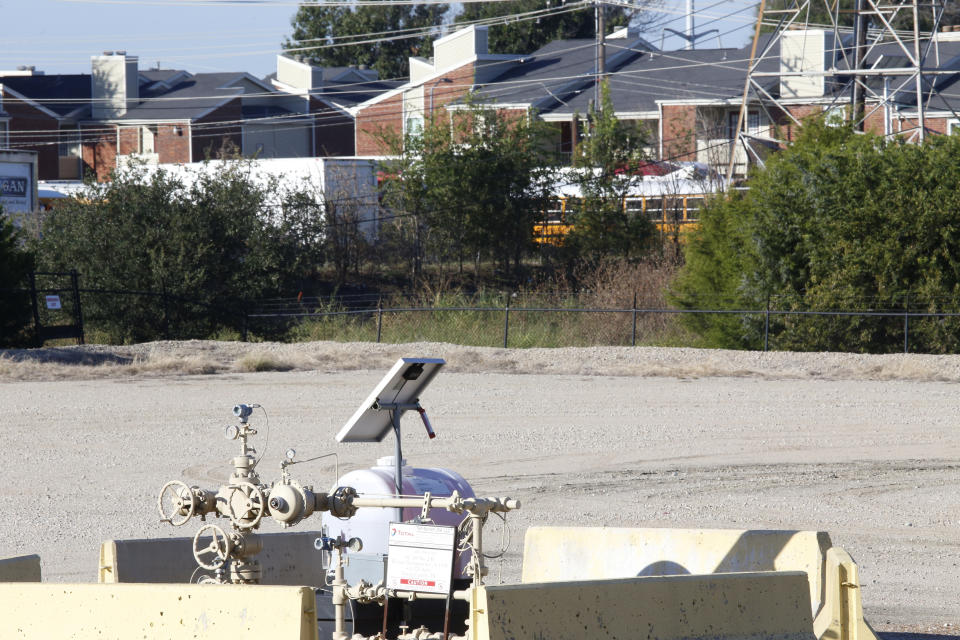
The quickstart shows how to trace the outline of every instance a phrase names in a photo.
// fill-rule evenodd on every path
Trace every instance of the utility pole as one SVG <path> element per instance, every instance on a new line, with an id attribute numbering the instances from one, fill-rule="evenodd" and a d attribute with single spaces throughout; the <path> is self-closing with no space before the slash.
<path id="1" fill-rule="evenodd" d="M 598 113 L 602 108 L 601 82 L 605 74 L 605 8 L 601 0 L 594 0 L 595 14 L 596 50 L 595 56 L 596 60 L 595 65 L 595 94 L 594 98 L 595 108 Z"/>
<path id="2" fill-rule="evenodd" d="M 854 69 L 858 71 L 863 68 L 867 41 L 867 21 L 864 9 L 864 0 L 855 0 L 854 27 Z M 863 83 L 859 75 L 854 75 L 852 79 L 851 104 L 851 112 L 850 117 L 856 131 L 864 131 L 865 121 L 865 95 Z"/>

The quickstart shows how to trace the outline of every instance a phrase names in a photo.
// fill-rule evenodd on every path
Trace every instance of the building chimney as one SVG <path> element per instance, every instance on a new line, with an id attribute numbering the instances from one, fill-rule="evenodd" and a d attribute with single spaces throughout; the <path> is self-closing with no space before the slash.
<path id="1" fill-rule="evenodd" d="M 805 98 L 822 97 L 825 92 L 825 79 L 822 73 L 829 66 L 825 31 L 821 29 L 790 30 L 782 34 L 780 44 L 780 68 L 781 74 L 791 73 L 796 75 L 782 75 L 780 81 L 780 95 L 784 98 Z"/>
<path id="2" fill-rule="evenodd" d="M 308 92 L 322 88 L 324 83 L 323 68 L 313 66 L 299 58 L 293 58 L 283 55 L 277 55 L 277 81 L 297 90 Z"/>
<path id="3" fill-rule="evenodd" d="M 137 56 L 128 56 L 124 51 L 106 52 L 101 56 L 91 57 L 92 77 L 92 115 L 94 119 L 113 119 L 125 115 L 128 109 L 139 101 L 138 61 Z"/>

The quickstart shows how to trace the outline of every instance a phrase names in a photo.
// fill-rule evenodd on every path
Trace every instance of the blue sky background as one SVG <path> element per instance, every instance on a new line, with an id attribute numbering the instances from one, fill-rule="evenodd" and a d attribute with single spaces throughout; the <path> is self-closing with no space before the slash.
<path id="1" fill-rule="evenodd" d="M 295 3 L 289 1 L 201 6 L 165 0 L 162 5 L 143 4 L 136 0 L 107 4 L 83 1 L 49 0 L 0 0 L 0 19 L 3 34 L 0 38 L 0 70 L 9 70 L 21 65 L 33 65 L 47 73 L 89 73 L 90 57 L 106 50 L 126 50 L 129 54 L 139 56 L 142 70 L 159 64 L 164 68 L 180 68 L 195 72 L 222 71 L 247 71 L 261 78 L 275 69 L 275 57 L 285 36 L 291 32 L 290 22 L 296 11 Z M 748 0 L 725 0 L 721 2 L 697 1 L 698 23 L 713 21 L 702 29 L 720 28 L 723 47 L 742 46 L 752 37 L 752 3 Z M 665 0 L 657 28 L 648 33 L 648 39 L 659 46 L 663 26 L 684 29 L 684 0 Z M 683 42 L 676 38 L 667 38 L 664 49 L 679 48 Z M 703 46 L 715 47 L 718 41 L 712 36 L 703 40 Z M 740 14 L 721 20 L 715 19 L 739 10 Z"/>

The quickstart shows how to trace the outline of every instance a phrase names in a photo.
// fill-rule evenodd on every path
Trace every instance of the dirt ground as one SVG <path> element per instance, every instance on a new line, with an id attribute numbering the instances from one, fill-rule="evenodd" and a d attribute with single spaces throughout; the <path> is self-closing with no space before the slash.
<path id="1" fill-rule="evenodd" d="M 398 355 L 445 356 L 449 364 L 422 398 L 439 436 L 429 441 L 414 417 L 405 421 L 405 457 L 415 466 L 448 467 L 466 476 L 478 494 L 513 496 L 523 501 L 523 508 L 508 519 L 509 551 L 490 575 L 517 580 L 524 530 L 533 524 L 825 530 L 859 562 L 866 618 L 889 638 L 905 638 L 907 633 L 960 637 L 960 391 L 960 357 L 761 354 L 666 349 L 476 350 L 445 345 L 314 345 L 274 348 L 275 366 L 292 370 L 245 373 L 236 364 L 245 348 L 166 343 L 136 352 L 93 347 L 48 352 L 0 352 L 1 469 L 0 556 L 41 553 L 45 581 L 96 581 L 98 544 L 104 539 L 193 535 L 193 523 L 176 530 L 157 522 L 156 494 L 171 478 L 211 487 L 226 479 L 237 444 L 223 439 L 223 427 L 234 422 L 231 409 L 236 402 L 262 403 L 270 419 L 256 416 L 264 480 L 278 479 L 281 454 L 292 446 L 301 458 L 337 451 L 340 471 L 370 466 L 378 456 L 392 454 L 392 443 L 337 445 L 334 436 Z M 295 478 L 321 488 L 335 484 L 334 464 L 327 460 L 295 467 Z M 218 364 L 201 376 L 169 364 L 199 355 Z M 161 357 L 169 366 L 144 366 Z"/>

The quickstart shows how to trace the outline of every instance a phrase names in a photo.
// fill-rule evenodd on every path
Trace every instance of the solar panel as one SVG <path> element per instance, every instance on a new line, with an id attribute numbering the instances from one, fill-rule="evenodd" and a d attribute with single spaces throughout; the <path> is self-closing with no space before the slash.
<path id="1" fill-rule="evenodd" d="M 391 411 L 375 409 L 376 405 L 409 405 L 417 402 L 421 394 L 446 362 L 441 358 L 400 358 L 375 388 L 336 436 L 337 442 L 381 442 L 392 430 Z"/>

